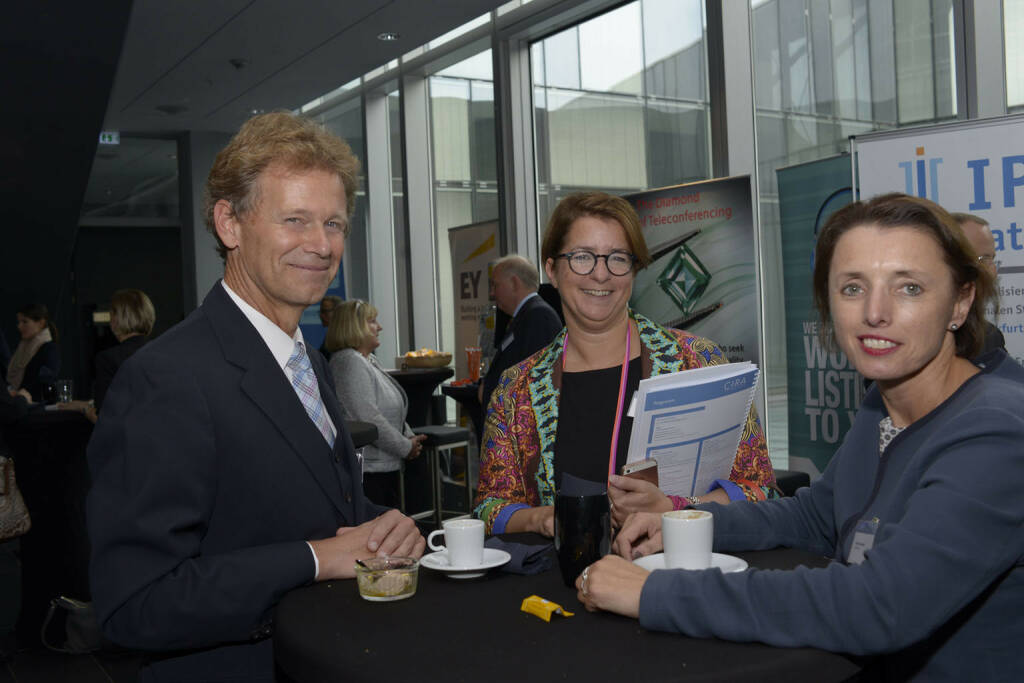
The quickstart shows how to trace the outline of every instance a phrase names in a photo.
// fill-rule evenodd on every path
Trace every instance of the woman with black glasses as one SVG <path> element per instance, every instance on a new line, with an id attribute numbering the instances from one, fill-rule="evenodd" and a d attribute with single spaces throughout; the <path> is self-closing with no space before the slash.
<path id="1" fill-rule="evenodd" d="M 728 481 L 716 481 L 711 491 L 689 498 L 665 495 L 654 484 L 617 475 L 626 459 L 632 419 L 626 415 L 629 401 L 643 378 L 681 370 L 728 362 L 715 342 L 680 331 L 666 329 L 627 308 L 635 275 L 651 261 L 637 214 L 625 199 L 598 192 L 572 194 L 561 201 L 551 216 L 541 249 L 546 273 L 560 294 L 567 327 L 550 345 L 503 374 L 486 414 L 476 515 L 484 520 L 490 533 L 531 531 L 552 537 L 554 494 L 564 474 L 608 485 L 614 521 L 620 523 L 630 512 L 678 509 L 704 501 L 759 500 L 775 496 L 774 477 L 760 423 L 752 407 Z"/>

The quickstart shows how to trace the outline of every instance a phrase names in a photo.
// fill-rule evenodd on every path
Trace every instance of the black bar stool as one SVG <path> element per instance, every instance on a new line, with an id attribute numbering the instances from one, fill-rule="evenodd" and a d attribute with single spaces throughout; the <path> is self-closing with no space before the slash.
<path id="1" fill-rule="evenodd" d="M 433 515 L 435 523 L 439 529 L 446 513 L 452 516 L 468 516 L 472 514 L 473 504 L 472 483 L 469 473 L 469 460 L 470 429 L 444 425 L 426 425 L 412 428 L 415 433 L 428 436 L 424 443 L 424 449 L 428 458 L 428 464 L 431 474 L 431 497 L 433 509 L 407 515 L 415 519 L 422 519 Z M 450 455 L 451 451 L 458 448 L 467 448 L 467 462 L 465 483 L 468 514 L 458 511 L 444 510 L 442 480 L 440 462 L 442 454 Z M 401 478 L 403 495 L 402 504 L 404 513 L 404 474 Z"/>

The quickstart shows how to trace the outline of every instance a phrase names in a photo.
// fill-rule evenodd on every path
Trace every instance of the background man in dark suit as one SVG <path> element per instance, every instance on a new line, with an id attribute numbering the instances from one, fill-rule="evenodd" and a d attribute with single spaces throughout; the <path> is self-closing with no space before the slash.
<path id="1" fill-rule="evenodd" d="M 315 581 L 354 576 L 354 560 L 381 554 L 420 556 L 425 543 L 411 519 L 368 502 L 362 492 L 360 471 L 324 359 L 306 347 L 298 323 L 304 309 L 320 300 L 338 269 L 354 201 L 358 164 L 348 145 L 315 123 L 285 112 L 253 117 L 217 157 L 207 182 L 206 219 L 225 261 L 225 276 L 187 319 L 138 351 L 121 367 L 109 392 L 88 452 L 94 483 L 87 504 L 92 545 L 91 579 L 98 618 L 106 637 L 124 646 L 161 651 L 139 674 L 143 681 L 273 681 L 272 622 L 273 607 L 286 591 Z"/>
<path id="2" fill-rule="evenodd" d="M 490 287 L 497 307 L 511 318 L 501 338 L 495 338 L 495 353 L 480 388 L 480 398 L 485 414 L 493 392 L 503 371 L 525 359 L 551 342 L 562 328 L 561 319 L 551 306 L 538 296 L 539 276 L 536 267 L 524 257 L 517 255 L 509 255 L 497 260 L 493 266 Z"/>
<path id="3" fill-rule="evenodd" d="M 989 271 L 994 281 L 998 278 L 995 256 L 995 242 L 988 222 L 982 218 L 968 213 L 953 213 L 952 215 L 958 223 L 977 254 L 980 266 Z M 986 324 L 986 333 L 981 356 L 994 349 L 1001 349 L 1005 351 L 1005 339 L 1001 331 L 989 320 Z"/>

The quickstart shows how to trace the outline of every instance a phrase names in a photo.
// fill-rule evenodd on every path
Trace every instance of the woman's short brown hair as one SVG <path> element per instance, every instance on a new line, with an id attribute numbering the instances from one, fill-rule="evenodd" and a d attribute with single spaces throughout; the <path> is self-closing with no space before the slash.
<path id="1" fill-rule="evenodd" d="M 148 336 L 151 332 L 155 323 L 155 309 L 149 297 L 139 289 L 123 289 L 114 292 L 111 302 L 111 331 L 117 336 L 124 336 L 136 334 Z"/>
<path id="2" fill-rule="evenodd" d="M 984 307 L 995 298 L 994 280 L 986 269 L 979 267 L 974 251 L 954 218 L 942 207 L 928 200 L 899 193 L 891 193 L 875 197 L 870 200 L 855 202 L 839 210 L 829 218 L 817 240 L 813 278 L 814 300 L 822 321 L 822 332 L 826 341 L 833 347 L 833 326 L 829 298 L 829 272 L 837 243 L 845 233 L 856 227 L 871 226 L 882 228 L 911 228 L 929 235 L 939 246 L 952 273 L 955 291 L 959 292 L 965 285 L 974 284 L 975 297 L 964 323 L 954 332 L 957 355 L 970 358 L 980 353 L 985 337 Z"/>
<path id="3" fill-rule="evenodd" d="M 320 124 L 305 117 L 282 111 L 254 116 L 246 122 L 228 144 L 216 157 L 208 177 L 204 195 L 206 225 L 217 241 L 218 252 L 223 259 L 228 251 L 218 236 L 214 222 L 214 206 L 222 199 L 230 202 L 234 216 L 243 216 L 251 212 L 258 202 L 258 180 L 262 172 L 272 164 L 281 164 L 290 170 L 299 171 L 321 170 L 338 175 L 345 189 L 347 210 L 350 218 L 354 210 L 360 164 L 347 143 Z"/>
<path id="4" fill-rule="evenodd" d="M 364 344 L 371 333 L 369 325 L 370 320 L 376 318 L 378 311 L 373 305 L 361 300 L 354 299 L 345 301 L 336 308 L 332 313 L 325 340 L 325 348 L 330 353 L 348 348 L 358 349 Z"/>
<path id="5" fill-rule="evenodd" d="M 621 197 L 595 191 L 574 193 L 563 198 L 556 207 L 549 218 L 542 245 L 542 258 L 545 263 L 549 259 L 555 259 L 562 251 L 566 237 L 573 223 L 581 217 L 589 216 L 614 220 L 622 226 L 631 252 L 636 258 L 634 269 L 639 271 L 649 265 L 650 258 L 639 217 L 630 203 Z"/>

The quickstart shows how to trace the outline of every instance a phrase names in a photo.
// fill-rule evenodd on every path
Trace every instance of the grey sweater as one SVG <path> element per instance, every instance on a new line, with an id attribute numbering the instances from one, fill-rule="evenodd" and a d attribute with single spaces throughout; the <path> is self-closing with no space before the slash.
<path id="1" fill-rule="evenodd" d="M 365 472 L 387 472 L 399 470 L 401 460 L 411 451 L 413 431 L 405 423 L 408 406 L 408 398 L 399 384 L 385 372 L 374 356 L 365 357 L 355 349 L 348 348 L 333 353 L 329 362 L 343 416 L 348 420 L 355 420 L 373 423 L 378 428 L 378 438 L 374 443 L 363 448 L 364 463 L 363 468 Z"/>
<path id="2" fill-rule="evenodd" d="M 869 391 L 847 437 L 821 478 L 792 498 L 754 504 L 706 505 L 715 514 L 715 551 L 750 550 L 789 546 L 838 558 L 827 568 L 738 573 L 655 571 L 646 582 L 641 596 L 640 621 L 647 628 L 741 641 L 758 641 L 779 646 L 809 646 L 860 655 L 884 655 L 871 662 L 872 674 L 902 680 L 1019 680 L 1019 651 L 1024 642 L 1024 448 L 1024 369 L 999 350 L 980 358 L 987 366 L 940 406 L 902 431 L 879 458 L 879 421 L 887 414 L 876 388 Z M 873 546 L 860 565 L 846 565 L 857 522 L 875 518 L 880 522 Z"/>

